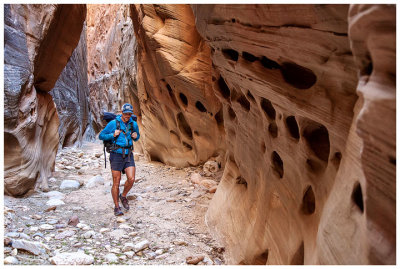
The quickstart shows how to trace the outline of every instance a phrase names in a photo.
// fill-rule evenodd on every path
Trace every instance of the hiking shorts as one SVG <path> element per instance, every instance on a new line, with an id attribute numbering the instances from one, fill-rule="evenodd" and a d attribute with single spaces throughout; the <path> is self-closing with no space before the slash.
<path id="1" fill-rule="evenodd" d="M 122 154 L 111 152 L 110 155 L 110 159 L 111 169 L 115 171 L 123 171 L 128 167 L 135 167 L 135 163 L 133 153 L 129 153 L 131 154 L 125 156 L 125 160 L 122 155 Z"/>

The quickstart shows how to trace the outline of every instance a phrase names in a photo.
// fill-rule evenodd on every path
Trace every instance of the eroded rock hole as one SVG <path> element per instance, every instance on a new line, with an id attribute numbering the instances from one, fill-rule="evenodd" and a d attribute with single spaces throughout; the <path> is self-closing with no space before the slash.
<path id="1" fill-rule="evenodd" d="M 180 100 L 181 100 L 185 107 L 188 105 L 188 100 L 186 96 L 182 93 L 179 93 Z"/>
<path id="2" fill-rule="evenodd" d="M 300 138 L 298 125 L 296 120 L 294 116 L 290 116 L 286 118 L 286 125 L 289 131 L 290 135 L 294 138 L 298 140 Z"/>
<path id="3" fill-rule="evenodd" d="M 242 107 L 242 108 L 248 112 L 250 109 L 250 103 L 244 95 L 240 95 L 240 96 L 237 100 L 237 101 Z"/>
<path id="4" fill-rule="evenodd" d="M 322 168 L 319 162 L 311 159 L 307 159 L 307 161 L 306 161 L 308 169 L 312 172 L 317 173 L 321 171 L 322 169 Z"/>
<path id="5" fill-rule="evenodd" d="M 223 112 L 222 108 L 214 115 L 216 116 L 214 116 L 218 126 L 221 127 L 223 127 Z"/>
<path id="6" fill-rule="evenodd" d="M 266 265 L 268 260 L 269 249 L 268 251 L 268 249 L 266 250 L 262 253 L 256 256 L 253 261 L 252 264 L 253 265 Z"/>
<path id="7" fill-rule="evenodd" d="M 353 190 L 352 197 L 353 202 L 354 202 L 363 214 L 364 211 L 364 207 L 363 196 L 361 186 L 359 182 L 356 182 L 356 183 Z"/>
<path id="8" fill-rule="evenodd" d="M 254 104 L 256 101 L 254 97 L 249 90 L 247 93 L 247 97 L 251 100 L 249 101 L 252 101 Z"/>
<path id="9" fill-rule="evenodd" d="M 313 71 L 307 68 L 298 65 L 294 63 L 291 63 L 287 62 L 282 64 L 281 70 L 284 80 L 289 84 L 298 89 L 308 89 L 313 86 L 316 82 L 317 78 Z"/>
<path id="10" fill-rule="evenodd" d="M 332 162 L 335 166 L 337 168 L 339 167 L 342 157 L 342 156 L 341 152 L 335 152 L 335 153 L 331 161 L 332 161 Z"/>
<path id="11" fill-rule="evenodd" d="M 262 65 L 263 66 L 268 69 L 279 69 L 280 67 L 280 65 L 276 62 L 267 58 L 268 57 L 263 56 L 260 61 Z"/>
<path id="12" fill-rule="evenodd" d="M 283 162 L 281 158 L 277 152 L 275 151 L 274 150 L 271 156 L 272 162 L 272 167 L 279 177 L 282 178 L 284 173 L 283 166 Z"/>
<path id="13" fill-rule="evenodd" d="M 113 66 L 111 61 L 109 61 L 109 70 L 113 70 L 112 69 Z"/>
<path id="14" fill-rule="evenodd" d="M 290 264 L 293 265 L 304 265 L 304 242 L 301 242 L 301 243 L 298 249 L 293 256 L 291 261 Z"/>
<path id="15" fill-rule="evenodd" d="M 276 138 L 278 134 L 278 130 L 277 126 L 275 122 L 273 122 L 269 125 L 268 130 L 270 134 L 273 138 Z"/>
<path id="16" fill-rule="evenodd" d="M 179 114 L 178 112 L 177 118 L 178 126 L 181 132 L 189 138 L 191 139 L 193 138 L 192 131 L 183 114 L 180 112 Z"/>
<path id="17" fill-rule="evenodd" d="M 232 49 L 222 49 L 222 54 L 223 52 L 224 56 L 234 61 L 237 61 L 239 56 L 239 53 L 236 51 Z"/>
<path id="18" fill-rule="evenodd" d="M 232 108 L 230 107 L 229 106 L 228 111 L 229 117 L 231 121 L 235 120 L 236 116 L 236 114 Z"/>
<path id="19" fill-rule="evenodd" d="M 156 154 L 151 153 L 149 154 L 150 156 L 150 160 L 156 162 L 161 162 L 162 164 L 162 161 L 160 157 Z"/>
<path id="20" fill-rule="evenodd" d="M 237 184 L 241 184 L 245 185 L 246 189 L 247 187 L 247 181 L 241 176 L 240 176 L 236 178 L 236 182 Z"/>
<path id="21" fill-rule="evenodd" d="M 266 151 L 266 147 L 265 142 L 262 142 L 261 147 L 262 153 L 265 153 Z"/>
<path id="22" fill-rule="evenodd" d="M 258 57 L 255 56 L 247 52 L 243 51 L 242 53 L 242 57 L 246 60 L 250 62 L 254 62 L 254 61 L 258 60 Z"/>
<path id="23" fill-rule="evenodd" d="M 317 123 L 312 123 L 305 128 L 303 134 L 309 146 L 316 156 L 323 161 L 327 162 L 329 157 L 330 149 L 329 133 L 325 126 L 321 125 Z"/>
<path id="24" fill-rule="evenodd" d="M 206 112 L 207 110 L 204 106 L 200 101 L 197 101 L 195 105 L 198 110 L 202 112 Z"/>
<path id="25" fill-rule="evenodd" d="M 267 115 L 270 119 L 275 120 L 276 114 L 276 112 L 270 101 L 264 98 L 261 98 L 261 106 L 266 115 Z"/>
<path id="26" fill-rule="evenodd" d="M 221 76 L 218 81 L 218 83 L 219 89 L 222 95 L 225 99 L 228 99 L 230 97 L 230 93 L 231 93 L 229 88 L 226 83 L 223 77 Z"/>
<path id="27" fill-rule="evenodd" d="M 170 85 L 168 84 L 166 84 L 167 89 L 170 97 L 172 100 L 175 106 L 176 105 L 178 108 L 179 106 L 177 100 L 173 91 Z"/>
<path id="28" fill-rule="evenodd" d="M 183 141 L 182 142 L 183 146 L 188 150 L 192 150 L 192 146 L 189 144 Z"/>
<path id="29" fill-rule="evenodd" d="M 314 213 L 315 211 L 315 196 L 312 187 L 309 185 L 306 189 L 306 190 L 303 197 L 302 206 L 302 212 L 306 215 L 310 215 Z"/>

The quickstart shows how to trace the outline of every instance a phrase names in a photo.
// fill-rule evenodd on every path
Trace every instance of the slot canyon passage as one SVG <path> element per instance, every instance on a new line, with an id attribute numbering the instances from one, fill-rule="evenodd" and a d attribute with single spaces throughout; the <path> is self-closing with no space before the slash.
<path id="1" fill-rule="evenodd" d="M 55 4 L 6 5 L 4 10 L 4 264 L 123 264 L 138 265 L 187 264 L 210 265 L 233 264 L 262 265 L 340 264 L 396 264 L 396 5 L 299 5 L 151 4 L 111 5 Z M 106 126 L 102 119 L 103 110 L 119 114 L 123 103 L 132 103 L 142 137 L 135 143 L 136 181 L 128 195 L 131 209 L 122 216 L 114 217 L 111 193 L 112 180 L 109 161 L 106 169 L 103 146 L 97 135 Z"/>

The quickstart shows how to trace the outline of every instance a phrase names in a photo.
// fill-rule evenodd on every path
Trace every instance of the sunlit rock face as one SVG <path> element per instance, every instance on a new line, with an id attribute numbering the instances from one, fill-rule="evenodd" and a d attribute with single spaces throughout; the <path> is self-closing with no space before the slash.
<path id="1" fill-rule="evenodd" d="M 87 5 L 87 32 L 88 70 L 90 97 L 93 121 L 93 126 L 97 134 L 104 127 L 104 123 L 101 118 L 103 111 L 119 113 L 122 105 L 127 102 L 132 104 L 134 108 L 134 112 L 139 118 L 138 122 L 140 123 L 141 116 L 136 83 L 136 63 L 135 59 L 136 45 L 136 40 L 130 15 L 129 5 Z"/>
<path id="2" fill-rule="evenodd" d="M 60 122 L 59 131 L 59 146 L 61 147 L 72 146 L 76 144 L 80 145 L 81 144 L 86 133 L 92 133 L 90 122 L 91 118 L 89 106 L 89 95 L 87 75 L 87 63 L 86 34 L 86 30 L 84 26 L 81 34 L 79 42 L 72 54 L 67 64 L 61 74 L 54 87 L 50 92 L 56 105 L 58 117 Z M 87 134 L 85 138 L 89 138 Z"/>
<path id="3" fill-rule="evenodd" d="M 202 164 L 211 157 L 223 157 L 225 148 L 222 109 L 220 101 L 215 97 L 212 87 L 212 66 L 209 47 L 197 32 L 193 13 L 189 5 L 131 5 L 131 13 L 138 44 L 137 55 L 138 68 L 137 72 L 138 92 L 142 117 L 145 150 L 149 159 L 163 162 L 167 164 L 179 167 Z"/>
<path id="4" fill-rule="evenodd" d="M 226 257 L 228 262 L 234 264 L 348 264 L 395 263 L 395 64 L 395 14 L 395 6 L 376 7 L 354 6 L 349 11 L 349 5 L 192 5 L 198 31 L 210 46 L 215 73 L 213 79 L 213 90 L 223 105 L 223 116 L 227 147 L 227 161 L 223 177 L 207 213 L 206 222 L 227 248 Z M 373 73 L 365 73 L 372 61 Z"/>
<path id="5" fill-rule="evenodd" d="M 396 7 L 392 5 L 351 5 L 349 15 L 349 35 L 353 52 L 359 72 L 359 80 L 357 88 L 357 92 L 363 102 L 363 106 L 357 118 L 357 133 L 362 139 L 363 144 L 362 151 L 362 166 L 365 177 L 363 184 L 365 192 L 365 213 L 367 226 L 368 244 L 371 248 L 368 253 L 369 261 L 373 264 L 396 264 L 396 258 L 396 153 Z"/>
<path id="6" fill-rule="evenodd" d="M 59 137 L 58 132 L 59 120 L 54 102 L 49 92 L 53 87 L 79 41 L 86 13 L 86 5 L 4 5 L 4 12 L 4 124 L 4 188 L 6 194 L 17 196 L 22 195 L 37 185 L 43 189 L 47 189 L 47 179 L 53 168 Z"/>

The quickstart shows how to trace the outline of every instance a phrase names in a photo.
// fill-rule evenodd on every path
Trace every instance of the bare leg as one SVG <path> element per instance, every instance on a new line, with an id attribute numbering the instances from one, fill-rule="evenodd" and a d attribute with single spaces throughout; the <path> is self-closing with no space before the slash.
<path id="1" fill-rule="evenodd" d="M 126 197 L 127 194 L 132 187 L 135 181 L 135 167 L 133 166 L 129 167 L 128 166 L 125 170 L 126 176 L 127 174 L 127 179 L 124 185 L 124 188 L 122 194 L 123 197 Z"/>
<path id="2" fill-rule="evenodd" d="M 111 189 L 112 196 L 115 206 L 115 207 L 119 207 L 119 188 L 121 176 L 121 172 L 119 171 L 112 170 L 113 183 L 112 190 Z"/>

